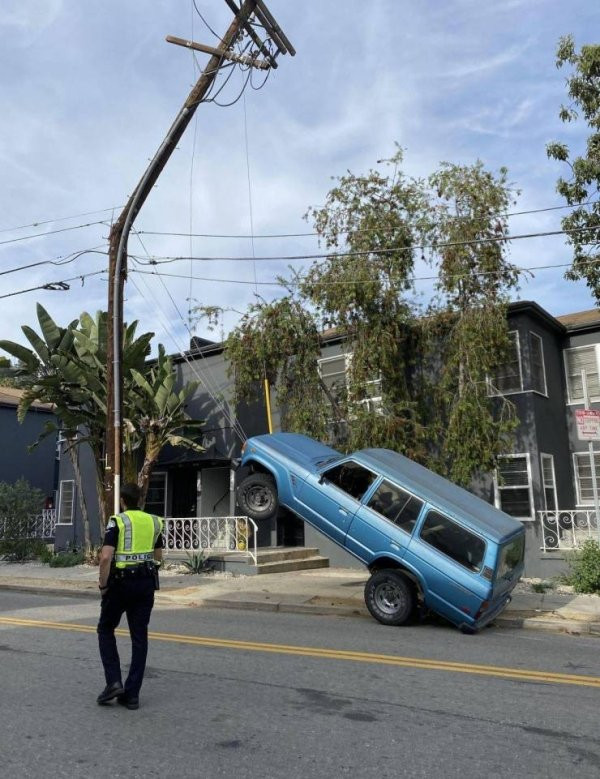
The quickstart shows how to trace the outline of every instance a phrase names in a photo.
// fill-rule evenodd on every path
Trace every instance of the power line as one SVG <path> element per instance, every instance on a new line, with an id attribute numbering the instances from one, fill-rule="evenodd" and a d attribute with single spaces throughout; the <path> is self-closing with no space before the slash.
<path id="1" fill-rule="evenodd" d="M 7 298 L 38 290 L 67 291 L 70 289 L 69 284 L 70 282 L 79 280 L 83 283 L 86 278 L 106 273 L 108 273 L 108 269 L 82 274 L 63 280 L 49 282 L 37 286 L 0 295 L 0 299 Z"/>
<path id="2" fill-rule="evenodd" d="M 0 276 L 44 265 L 49 265 L 60 266 L 68 264 L 74 261 L 85 254 L 97 253 L 106 255 L 107 251 L 99 251 L 101 245 L 96 247 L 75 252 L 69 255 L 59 256 L 52 260 L 45 260 L 20 266 L 6 270 L 0 272 Z"/>
<path id="3" fill-rule="evenodd" d="M 295 280 L 283 281 L 259 281 L 225 278 L 203 277 L 193 276 L 194 280 L 216 283 L 226 283 L 250 286 L 272 286 L 285 287 L 296 284 Z M 526 267 L 512 266 L 507 270 L 525 274 L 534 271 L 570 267 L 572 263 L 558 263 Z M 161 276 L 188 280 L 190 276 L 159 271 L 146 271 L 132 267 L 130 272 L 139 274 Z M 342 280 L 322 282 L 325 286 L 371 284 L 374 280 L 369 279 L 365 280 L 352 280 L 348 281 Z M 505 273 L 507 269 L 499 271 L 490 271 L 470 272 L 470 274 L 445 274 L 449 278 L 460 278 L 466 275 L 485 276 L 499 275 Z M 438 279 L 438 275 L 413 277 L 412 281 L 416 282 L 423 281 L 434 281 Z M 590 265 L 599 264 L 600 260 L 590 260 L 582 264 Z M 304 280 L 300 278 L 300 283 Z"/>
<path id="4" fill-rule="evenodd" d="M 252 235 L 245 234 L 186 233 L 170 231 L 150 231 L 140 230 L 139 235 L 160 235 L 178 237 L 191 237 L 225 239 L 266 239 L 316 237 L 320 234 L 315 232 L 291 233 L 256 234 Z M 22 229 L 33 228 L 68 220 L 96 214 L 111 212 L 125 207 L 122 205 L 114 207 L 79 213 L 68 216 L 39 220 L 29 223 L 8 228 L 0 228 L 0 233 L 15 232 Z M 488 218 L 496 218 L 500 216 L 509 217 L 534 214 L 593 205 L 600 202 L 596 200 L 577 204 L 548 207 L 508 213 L 494 214 Z M 95 222 L 78 225 L 68 229 L 78 229 L 97 224 L 106 224 L 105 219 Z M 55 234 L 51 231 L 17 239 L 21 240 Z M 355 233 L 368 232 L 368 230 L 356 230 Z M 349 231 L 340 231 L 341 235 Z"/>
<path id="5" fill-rule="evenodd" d="M 210 25 L 200 11 L 196 2 L 196 0 L 192 0 L 192 2 L 197 14 L 200 18 L 209 31 L 220 41 L 221 38 Z"/>
<path id="6" fill-rule="evenodd" d="M 290 262 L 323 259 L 331 259 L 341 257 L 362 257 L 372 255 L 388 255 L 403 251 L 410 251 L 430 249 L 437 250 L 448 248 L 463 246 L 499 243 L 504 243 L 512 241 L 577 233 L 593 230 L 598 231 L 598 226 L 589 226 L 564 230 L 548 231 L 505 236 L 492 238 L 484 238 L 461 241 L 456 241 L 408 246 L 382 249 L 375 248 L 357 251 L 320 253 L 314 254 L 250 257 L 244 256 L 153 256 L 148 263 L 135 255 L 129 255 L 132 259 L 140 264 L 148 264 L 157 265 L 189 260 L 205 262 L 210 261 L 239 261 L 243 262 L 266 261 Z"/>
<path id="7" fill-rule="evenodd" d="M 61 228 L 43 233 L 40 233 L 24 236 L 17 238 L 0 241 L 0 245 L 11 244 L 40 237 L 44 237 L 56 234 L 80 229 L 102 224 L 106 226 L 106 219 L 69 227 Z"/>
<path id="8" fill-rule="evenodd" d="M 80 218 L 86 216 L 113 211 L 119 208 L 124 208 L 122 206 L 115 207 L 80 213 L 69 216 L 51 219 L 39 220 L 31 223 L 10 228 L 4 228 L 0 229 L 0 233 L 13 232 L 22 229 L 31 228 L 62 221 L 67 221 L 71 219 Z"/>
<path id="9" fill-rule="evenodd" d="M 187 233 L 166 231 L 146 231 L 142 230 L 139 234 L 146 235 L 154 235 L 178 237 L 195 237 L 213 239 L 272 239 L 289 238 L 318 237 L 321 233 L 313 232 L 291 233 L 256 234 L 252 235 L 246 234 Z M 541 208 L 515 212 L 493 214 L 485 218 L 492 219 L 502 217 L 510 217 L 535 214 L 559 210 L 574 208 L 578 208 L 589 205 L 600 203 L 600 201 L 595 200 L 579 204 L 573 204 Z M 358 229 L 356 230 L 339 231 L 340 236 L 351 232 L 359 234 L 365 232 L 371 232 L 367 229 Z M 468 217 L 457 216 L 453 219 L 460 220 Z M 396 228 L 389 228 L 390 232 Z"/>

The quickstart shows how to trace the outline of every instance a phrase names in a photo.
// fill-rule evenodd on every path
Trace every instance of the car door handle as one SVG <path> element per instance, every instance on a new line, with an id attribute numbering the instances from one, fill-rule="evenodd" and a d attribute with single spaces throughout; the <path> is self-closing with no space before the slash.
<path id="1" fill-rule="evenodd" d="M 400 551 L 400 546 L 394 542 L 390 542 L 390 546 L 394 549 L 398 551 Z"/>
<path id="2" fill-rule="evenodd" d="M 340 513 L 345 516 L 349 515 L 348 514 L 348 512 L 342 508 L 339 508 L 339 513 Z"/>

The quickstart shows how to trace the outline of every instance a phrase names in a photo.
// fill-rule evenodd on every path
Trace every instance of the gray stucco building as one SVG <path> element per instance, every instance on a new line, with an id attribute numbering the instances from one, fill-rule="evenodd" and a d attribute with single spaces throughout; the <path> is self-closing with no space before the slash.
<path id="1" fill-rule="evenodd" d="M 585 368 L 591 407 L 600 409 L 600 311 L 594 310 L 555 318 L 534 302 L 515 302 L 509 307 L 508 320 L 512 341 L 511 356 L 488 387 L 491 395 L 503 394 L 515 404 L 519 421 L 513 451 L 500 459 L 497 470 L 473 485 L 473 491 L 519 519 L 527 527 L 526 576 L 552 577 L 564 569 L 566 552 L 588 537 L 597 538 L 588 443 L 578 439 L 574 412 L 583 408 L 581 370 Z M 189 351 L 174 358 L 179 383 L 199 380 L 200 386 L 187 409 L 193 417 L 205 419 L 202 454 L 176 449 L 163 451 L 152 476 L 147 505 L 150 510 L 168 517 L 221 517 L 235 514 L 235 468 L 243 437 L 267 432 L 267 416 L 262 392 L 258 387 L 255 404 L 234 406 L 232 380 L 228 375 L 226 354 L 222 345 L 195 338 Z M 285 512 L 258 532 L 259 546 L 298 545 L 317 547 L 334 565 L 360 566 L 354 558 L 294 517 Z M 334 333 L 324 334 L 319 368 L 325 382 L 342 381 L 351 355 L 348 343 Z M 77 500 L 72 500 L 72 521 L 57 527 L 57 538 L 79 542 L 81 535 Z M 90 506 L 94 506 L 94 488 L 89 454 L 82 450 L 80 457 Z M 379 383 L 375 376 L 364 401 L 376 409 Z M 61 483 L 72 479 L 66 457 L 61 458 Z M 600 440 L 595 466 L 600 487 Z M 274 409 L 274 429 L 279 429 L 279 417 Z"/>

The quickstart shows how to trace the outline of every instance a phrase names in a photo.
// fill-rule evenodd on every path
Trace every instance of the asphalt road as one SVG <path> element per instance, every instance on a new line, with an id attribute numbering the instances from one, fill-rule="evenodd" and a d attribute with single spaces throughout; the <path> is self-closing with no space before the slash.
<path id="1" fill-rule="evenodd" d="M 90 600 L 0 592 L 0 777 L 222 777 L 395 777 L 593 777 L 600 772 L 600 639 L 490 628 L 474 638 L 442 625 L 387 628 L 369 619 L 201 609 L 155 609 L 148 667 L 138 712 L 115 705 L 100 707 L 94 701 L 103 684 L 94 631 L 99 606 Z M 120 638 L 123 659 L 128 658 L 128 639 Z"/>

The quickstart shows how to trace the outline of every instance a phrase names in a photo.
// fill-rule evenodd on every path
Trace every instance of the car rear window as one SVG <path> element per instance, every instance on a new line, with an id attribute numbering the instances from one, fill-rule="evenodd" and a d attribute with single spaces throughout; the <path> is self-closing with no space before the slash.
<path id="1" fill-rule="evenodd" d="M 511 578 L 513 572 L 520 564 L 523 560 L 524 556 L 524 550 L 525 542 L 524 535 L 522 535 L 507 543 L 501 548 L 497 574 L 497 578 Z"/>
<path id="2" fill-rule="evenodd" d="M 406 532 L 411 533 L 421 510 L 424 502 L 397 486 L 384 480 L 379 486 L 367 504 L 373 510 L 395 524 Z"/>
<path id="3" fill-rule="evenodd" d="M 476 572 L 480 571 L 485 553 L 485 544 L 483 540 L 437 511 L 429 511 L 420 532 L 421 539 L 468 569 Z"/>

